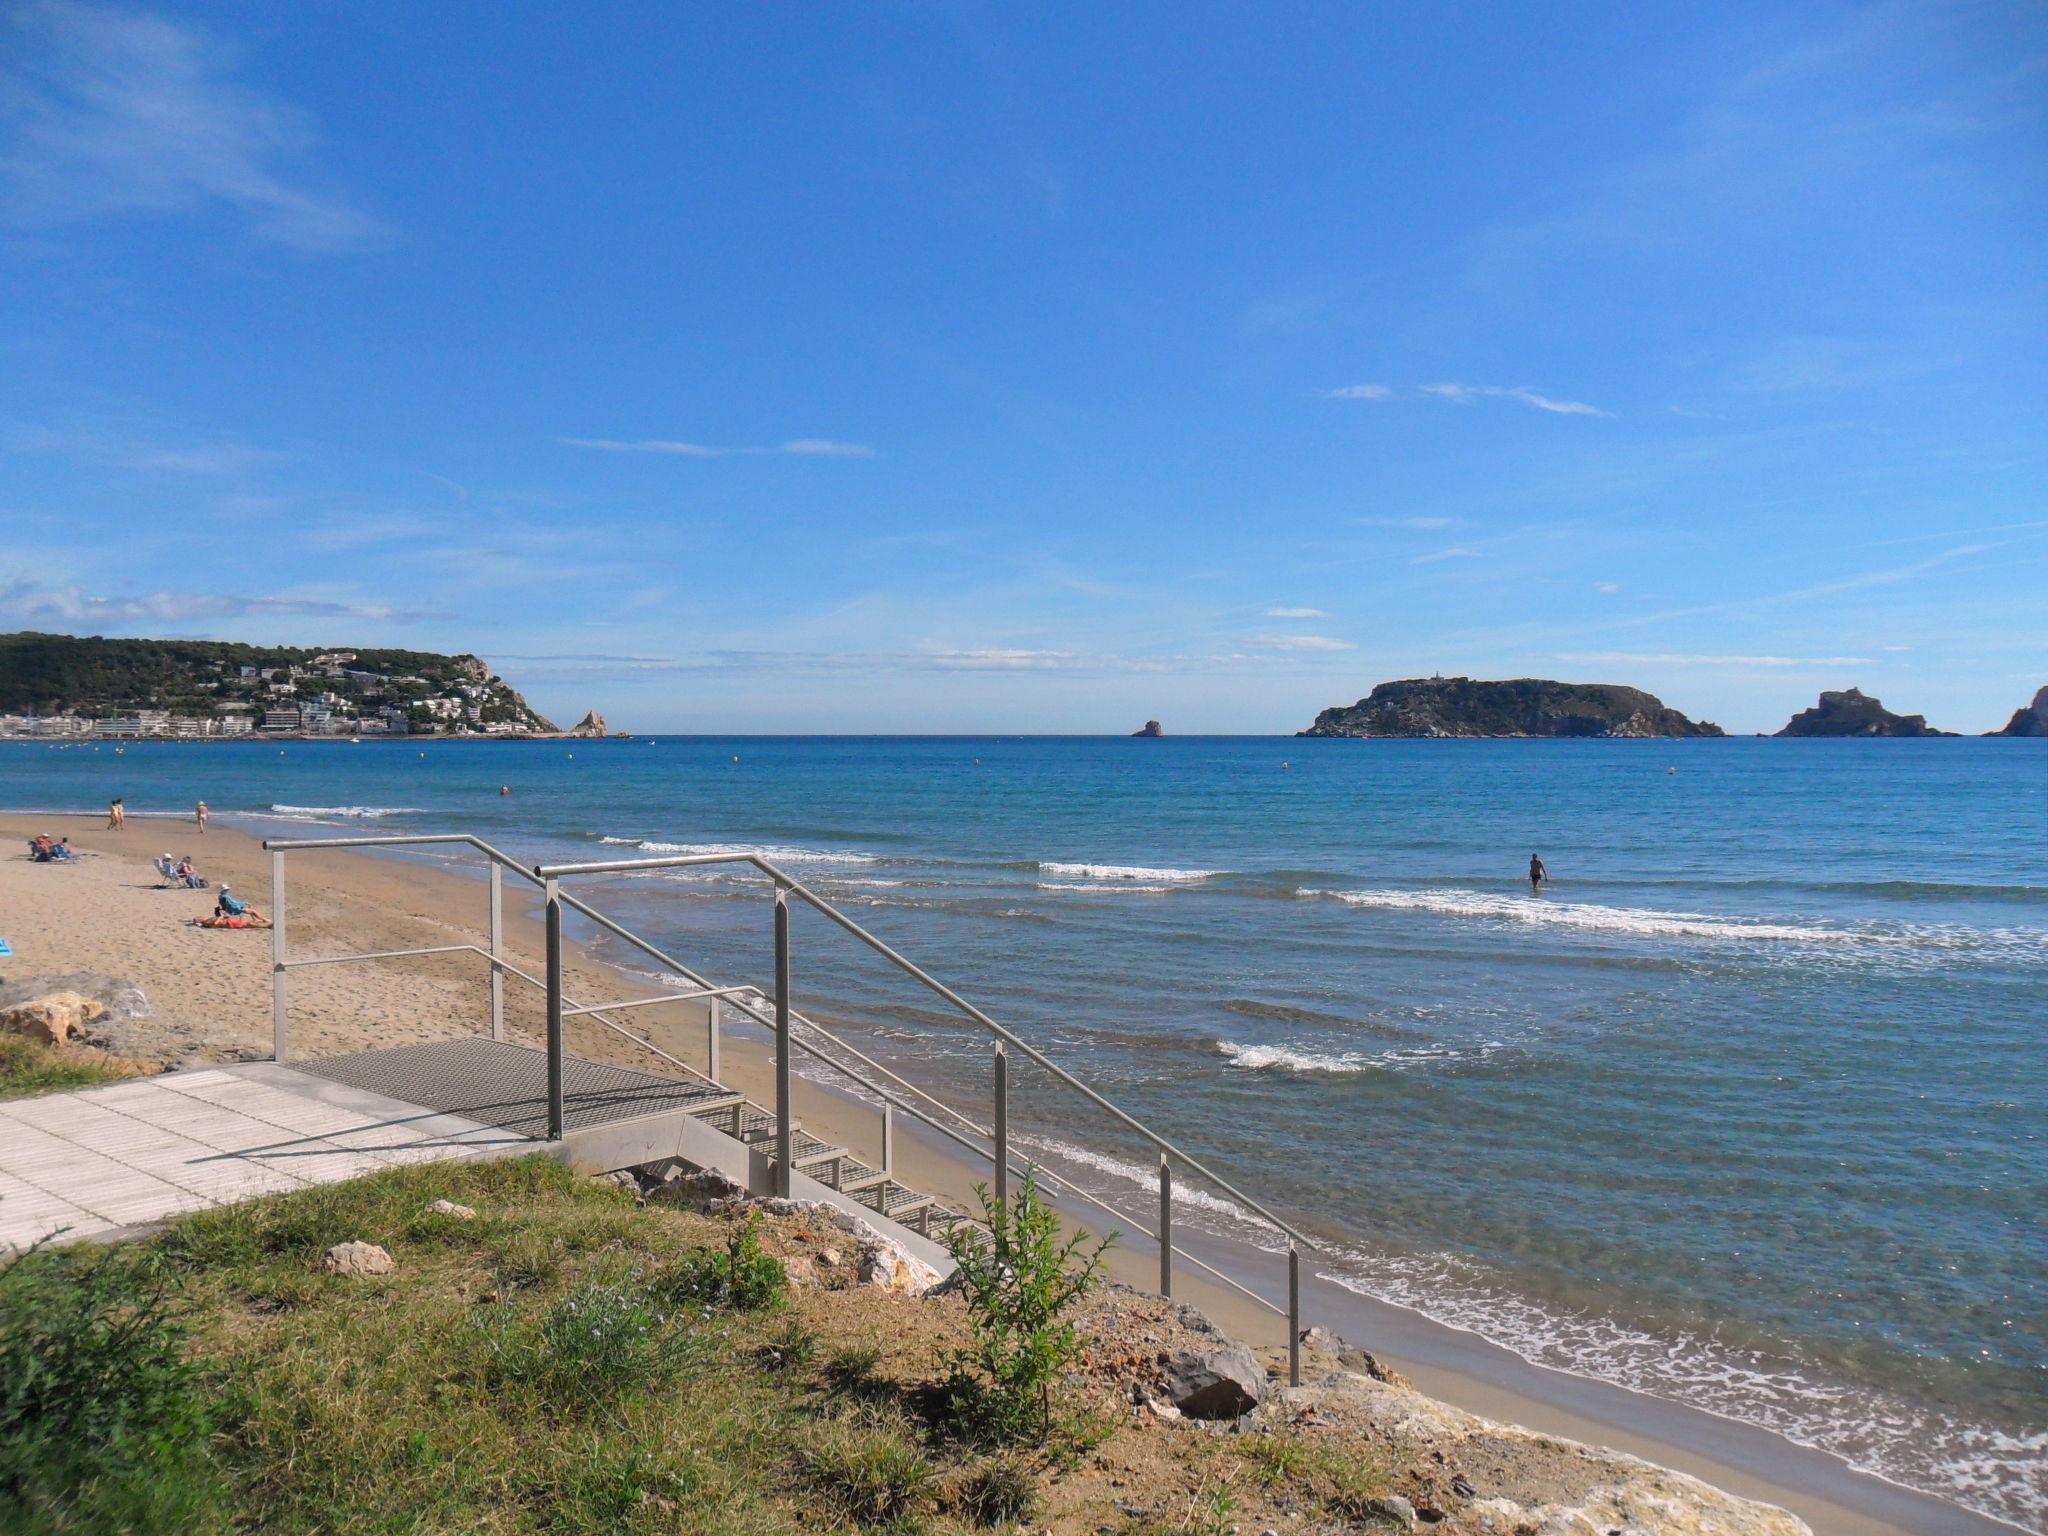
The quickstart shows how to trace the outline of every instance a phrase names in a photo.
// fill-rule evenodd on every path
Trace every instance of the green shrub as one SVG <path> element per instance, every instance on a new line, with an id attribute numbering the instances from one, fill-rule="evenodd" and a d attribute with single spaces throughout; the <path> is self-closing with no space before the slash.
<path id="1" fill-rule="evenodd" d="M 665 1299 L 675 1303 L 695 1302 L 707 1307 L 729 1307 L 739 1310 L 774 1310 L 785 1304 L 788 1278 L 782 1262 L 762 1252 L 759 1243 L 760 1215 L 751 1214 L 731 1230 L 724 1255 L 703 1248 L 686 1253 L 657 1278 L 654 1290 Z"/>
<path id="2" fill-rule="evenodd" d="M 825 1365 L 825 1375 L 828 1382 L 837 1390 L 848 1391 L 861 1387 L 868 1381 L 881 1359 L 882 1351 L 874 1345 L 856 1345 L 837 1350 Z"/>
<path id="3" fill-rule="evenodd" d="M 772 1369 L 798 1370 L 810 1364 L 815 1356 L 819 1340 L 817 1332 L 799 1320 L 791 1319 L 761 1346 L 760 1357 L 763 1363 Z"/>
<path id="4" fill-rule="evenodd" d="M 957 1223 L 946 1236 L 968 1310 L 974 1347 L 958 1356 L 946 1392 L 955 1420 L 972 1435 L 997 1441 L 1045 1437 L 1054 1424 L 1050 1384 L 1080 1351 L 1077 1333 L 1066 1313 L 1095 1281 L 1114 1233 L 1087 1249 L 1085 1235 L 1077 1231 L 1062 1240 L 1060 1218 L 1039 1193 L 1035 1171 L 1028 1166 L 1015 1197 L 1006 1204 L 984 1185 L 976 1187 L 987 1226 Z"/>
<path id="5" fill-rule="evenodd" d="M 0 1508 L 22 1511 L 10 1530 L 205 1529 L 215 1487 L 206 1447 L 219 1415 L 198 1372 L 186 1359 L 177 1303 L 165 1268 L 148 1254 L 75 1251 L 30 1255 L 0 1271 Z"/>
<path id="6" fill-rule="evenodd" d="M 86 1087 L 121 1079 L 122 1073 L 83 1057 L 69 1056 L 18 1035 L 0 1033 L 0 1100 Z"/>

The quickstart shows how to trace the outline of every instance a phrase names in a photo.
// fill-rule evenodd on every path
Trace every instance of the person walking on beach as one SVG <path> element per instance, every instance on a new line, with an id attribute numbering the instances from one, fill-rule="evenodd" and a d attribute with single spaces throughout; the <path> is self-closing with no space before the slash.
<path id="1" fill-rule="evenodd" d="M 195 805 L 195 819 L 199 834 L 204 835 L 207 829 L 209 810 L 203 799 Z"/>
<path id="2" fill-rule="evenodd" d="M 123 798 L 116 796 L 110 802 L 108 827 L 112 830 L 123 830 L 125 823 L 125 810 Z"/>
<path id="3" fill-rule="evenodd" d="M 1533 894 L 1539 893 L 1541 885 L 1549 879 L 1547 868 L 1537 853 L 1531 852 L 1528 875 Z"/>

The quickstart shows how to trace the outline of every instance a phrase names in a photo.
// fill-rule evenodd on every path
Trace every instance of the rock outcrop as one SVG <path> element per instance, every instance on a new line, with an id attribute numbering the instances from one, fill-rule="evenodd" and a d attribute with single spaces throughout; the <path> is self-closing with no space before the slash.
<path id="1" fill-rule="evenodd" d="M 0 1009 L 0 1031 L 22 1036 L 45 1046 L 61 1045 L 86 1034 L 86 1026 L 106 1014 L 105 1006 L 93 999 L 72 991 L 61 991 Z"/>
<path id="2" fill-rule="evenodd" d="M 2048 737 L 2048 686 L 2044 686 L 2035 696 L 2031 704 L 2018 710 L 2003 729 L 1989 734 L 2013 737 Z"/>
<path id="3" fill-rule="evenodd" d="M 574 737 L 605 737 L 608 733 L 607 726 L 603 716 L 592 709 L 567 734 Z"/>
<path id="4" fill-rule="evenodd" d="M 1164 1399 L 1186 1417 L 1215 1420 L 1235 1419 L 1257 1407 L 1265 1393 L 1266 1373 L 1249 1348 L 1240 1341 L 1221 1340 L 1210 1346 L 1180 1350 L 1167 1363 L 1163 1371 Z"/>
<path id="5" fill-rule="evenodd" d="M 1710 722 L 1695 722 L 1644 691 L 1620 685 L 1568 683 L 1537 679 L 1493 681 L 1438 677 L 1381 683 L 1355 704 L 1322 710 L 1311 727 L 1297 735 L 1313 737 L 1418 737 L 1422 738 L 1621 737 L 1647 738 L 1718 737 L 1725 733 Z"/>
<path id="6" fill-rule="evenodd" d="M 1776 735 L 1780 737 L 1938 737 L 1956 734 L 1930 728 L 1922 715 L 1897 715 L 1885 709 L 1880 701 L 1852 687 L 1844 691 L 1822 691 L 1817 706 L 1797 713 Z"/>
<path id="7" fill-rule="evenodd" d="M 1143 727 L 1132 733 L 1133 737 L 1144 738 L 1158 738 L 1163 736 L 1162 724 L 1157 720 L 1148 720 Z"/>

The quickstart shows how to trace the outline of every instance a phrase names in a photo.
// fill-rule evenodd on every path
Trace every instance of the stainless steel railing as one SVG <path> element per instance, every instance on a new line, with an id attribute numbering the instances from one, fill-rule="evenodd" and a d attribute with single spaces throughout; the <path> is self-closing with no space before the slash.
<path id="1" fill-rule="evenodd" d="M 265 841 L 272 858 L 273 1047 L 276 1060 L 287 1060 L 287 973 L 304 966 L 470 952 L 489 961 L 491 1038 L 504 1039 L 504 977 L 508 974 L 545 990 L 549 1135 L 559 1141 L 563 1132 L 562 1075 L 565 1020 L 588 1016 L 695 1076 L 718 1081 L 720 1006 L 729 1004 L 773 1035 L 777 1192 L 787 1196 L 794 1157 L 792 1058 L 800 1051 L 882 1101 L 883 1171 L 893 1166 L 893 1113 L 899 1110 L 993 1165 L 996 1198 L 1007 1199 L 1010 1178 L 1008 1052 L 1015 1051 L 1158 1150 L 1158 1230 L 1154 1232 L 1068 1179 L 1048 1176 L 1054 1190 L 1082 1199 L 1155 1239 L 1160 1255 L 1160 1293 L 1169 1296 L 1177 1256 L 1274 1312 L 1281 1312 L 1269 1299 L 1174 1244 L 1172 1233 L 1173 1163 L 1177 1161 L 1229 1196 L 1286 1239 L 1290 1379 L 1299 1384 L 1301 1250 L 1319 1245 L 1181 1147 L 1161 1136 L 766 858 L 754 853 L 719 853 L 527 866 L 481 839 L 467 834 L 420 834 Z M 792 1009 L 789 903 L 800 900 L 923 986 L 993 1037 L 992 1126 L 983 1127 Z M 488 948 L 467 944 L 293 959 L 287 946 L 285 856 L 293 851 L 462 845 L 485 855 L 489 878 Z M 721 864 L 750 865 L 773 883 L 775 971 L 772 999 L 754 987 L 718 985 L 562 888 L 562 880 L 582 876 Z M 571 909 L 660 962 L 691 989 L 593 1006 L 576 1004 L 563 989 L 564 911 Z M 702 1073 L 607 1016 L 613 1010 L 699 1000 L 707 1004 L 708 1073 Z M 505 958 L 502 882 L 506 870 L 541 888 L 546 946 L 544 977 L 534 977 Z M 797 1033 L 801 1027 L 857 1059 L 876 1077 L 849 1066 Z M 919 1100 L 992 1145 L 981 1148 L 919 1106 Z"/>

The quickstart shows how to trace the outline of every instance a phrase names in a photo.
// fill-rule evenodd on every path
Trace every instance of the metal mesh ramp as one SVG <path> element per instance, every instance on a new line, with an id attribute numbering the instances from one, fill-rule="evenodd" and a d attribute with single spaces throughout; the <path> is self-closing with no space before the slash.
<path id="1" fill-rule="evenodd" d="M 542 1050 L 483 1038 L 465 1038 L 291 1062 L 295 1070 L 398 1100 L 454 1114 L 540 1140 L 547 1135 L 547 1056 Z M 664 1111 L 689 1110 L 731 1097 L 724 1090 L 705 1083 L 679 1080 L 566 1056 L 563 1060 L 564 1125 L 571 1132 Z"/>

